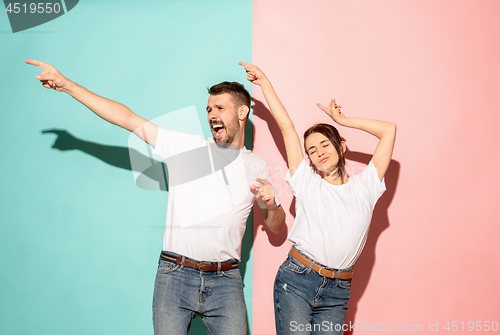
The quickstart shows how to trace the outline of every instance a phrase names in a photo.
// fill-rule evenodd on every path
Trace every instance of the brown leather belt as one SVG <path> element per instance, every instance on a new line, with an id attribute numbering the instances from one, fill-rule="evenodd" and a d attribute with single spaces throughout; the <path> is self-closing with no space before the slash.
<path id="1" fill-rule="evenodd" d="M 214 272 L 218 271 L 218 263 L 198 262 L 191 261 L 185 258 L 184 262 L 184 266 L 197 269 L 201 271 L 210 272 Z M 224 262 L 226 263 L 220 263 L 220 271 L 226 271 L 234 268 L 238 268 L 239 263 Z M 168 256 L 163 254 L 160 254 L 161 257 L 169 261 L 173 262 L 177 264 L 182 265 L 182 257 L 177 258 Z"/>
<path id="2" fill-rule="evenodd" d="M 323 267 L 316 263 L 311 268 L 321 276 L 333 279 L 337 278 L 340 272 L 340 280 L 346 280 L 351 279 L 353 270 L 347 271 L 343 271 L 331 270 L 327 268 Z M 290 253 L 291 256 L 303 265 L 307 267 L 311 265 L 312 261 L 301 255 L 293 246 Z"/>

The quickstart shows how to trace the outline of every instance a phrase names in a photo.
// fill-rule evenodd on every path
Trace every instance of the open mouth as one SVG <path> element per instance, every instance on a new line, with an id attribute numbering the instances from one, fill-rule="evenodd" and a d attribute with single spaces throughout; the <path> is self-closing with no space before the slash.
<path id="1" fill-rule="evenodd" d="M 214 124 L 211 124 L 212 131 L 215 139 L 218 139 L 222 137 L 224 133 L 225 129 L 224 125 L 222 124 L 218 124 L 212 123 Z"/>

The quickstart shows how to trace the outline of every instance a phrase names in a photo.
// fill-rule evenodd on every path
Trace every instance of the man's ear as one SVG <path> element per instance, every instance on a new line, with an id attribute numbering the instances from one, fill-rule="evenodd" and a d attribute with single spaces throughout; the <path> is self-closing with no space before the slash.
<path id="1" fill-rule="evenodd" d="M 241 122 L 242 121 L 246 120 L 248 114 L 250 110 L 248 106 L 244 105 L 243 105 L 238 108 L 238 118 Z"/>

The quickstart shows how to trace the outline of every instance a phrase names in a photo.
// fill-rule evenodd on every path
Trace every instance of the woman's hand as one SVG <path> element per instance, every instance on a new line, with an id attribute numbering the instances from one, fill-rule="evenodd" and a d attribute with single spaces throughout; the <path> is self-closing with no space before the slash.
<path id="1" fill-rule="evenodd" d="M 317 106 L 322 110 L 329 116 L 331 117 L 333 121 L 340 125 L 345 125 L 345 120 L 346 122 L 347 118 L 341 111 L 340 108 L 342 108 L 342 106 L 336 104 L 336 103 L 335 99 L 332 99 L 329 104 L 328 107 L 326 107 L 318 103 Z"/>
<path id="2" fill-rule="evenodd" d="M 260 86 L 263 82 L 268 80 L 264 73 L 255 65 L 250 64 L 243 62 L 239 62 L 239 65 L 245 66 L 244 67 L 247 73 L 247 80 L 248 80 L 254 84 L 258 85 Z"/>

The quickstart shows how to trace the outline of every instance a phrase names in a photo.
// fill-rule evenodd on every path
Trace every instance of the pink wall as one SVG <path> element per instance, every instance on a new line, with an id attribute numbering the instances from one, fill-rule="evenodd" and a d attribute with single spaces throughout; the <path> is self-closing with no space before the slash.
<path id="1" fill-rule="evenodd" d="M 421 324 L 423 333 L 429 333 L 429 323 L 438 325 L 439 332 L 447 332 L 444 328 L 447 321 L 457 321 L 460 330 L 452 333 L 462 333 L 460 322 L 477 321 L 499 321 L 500 280 L 498 237 L 500 230 L 499 199 L 500 131 L 500 65 L 500 1 L 494 0 L 477 2 L 472 0 L 363 0 L 349 1 L 327 0 L 302 1 L 254 0 L 254 24 L 253 61 L 267 73 L 292 117 L 299 133 L 314 123 L 329 120 L 316 106 L 317 102 L 325 104 L 334 96 L 346 115 L 389 120 L 398 124 L 398 134 L 391 169 L 386 177 L 388 190 L 377 206 L 368 243 L 356 266 L 348 319 L 360 326 L 362 321 L 380 327 Z M 286 256 L 290 245 L 283 236 L 269 238 L 259 223 L 261 219 L 257 212 L 255 225 L 253 326 L 254 334 L 274 334 L 272 287 L 277 269 Z M 255 111 L 255 152 L 265 158 L 271 167 L 287 216 L 288 228 L 293 225 L 293 217 L 290 213 L 291 193 L 283 179 L 287 167 L 274 141 L 282 148 L 281 138 L 264 107 L 257 104 Z M 372 154 L 376 139 L 360 131 L 340 129 L 352 151 Z M 259 89 L 254 88 L 254 98 L 265 101 Z M 375 332 L 359 327 L 354 334 Z M 350 158 L 366 160 L 367 156 L 357 155 Z M 275 139 L 271 136 L 268 126 L 274 131 Z"/>

